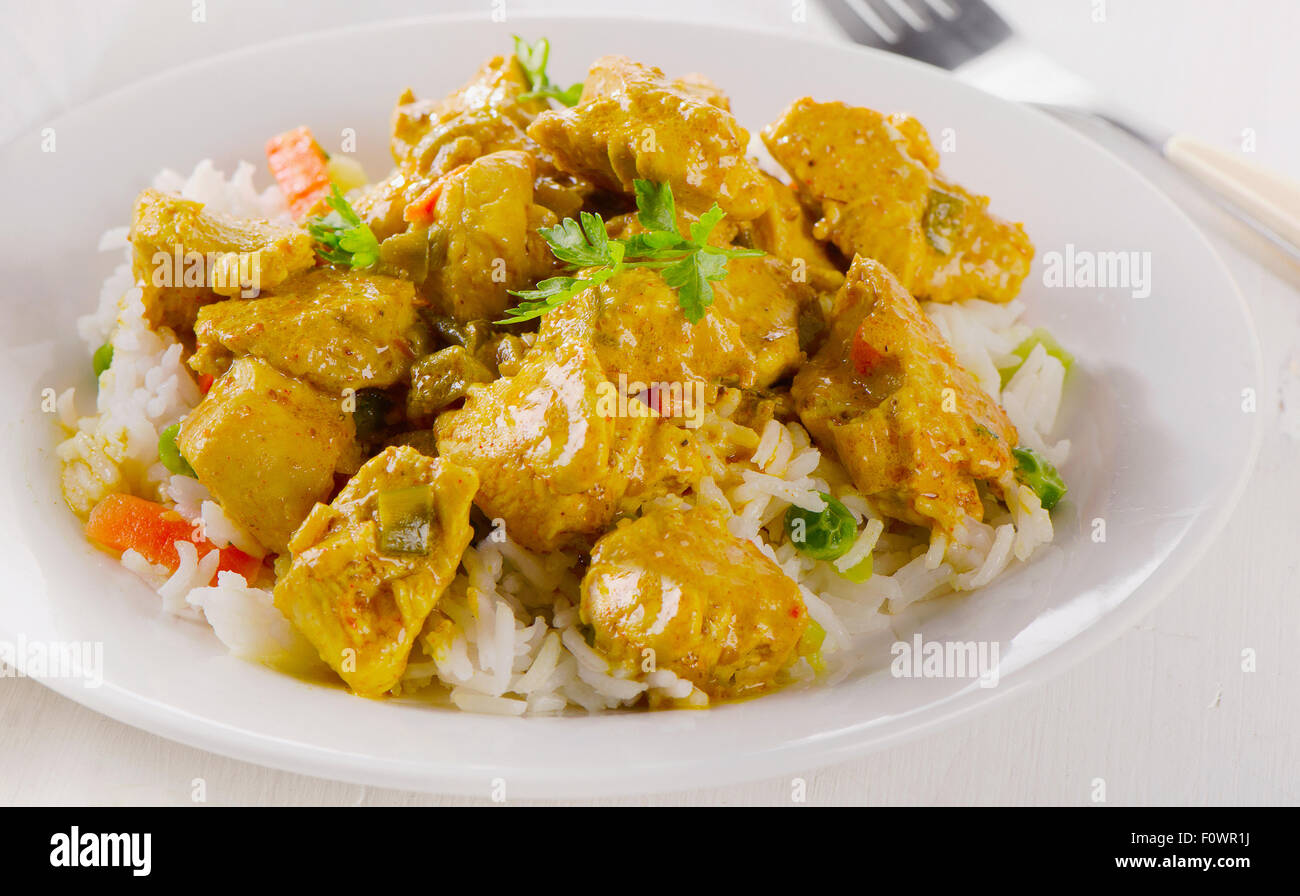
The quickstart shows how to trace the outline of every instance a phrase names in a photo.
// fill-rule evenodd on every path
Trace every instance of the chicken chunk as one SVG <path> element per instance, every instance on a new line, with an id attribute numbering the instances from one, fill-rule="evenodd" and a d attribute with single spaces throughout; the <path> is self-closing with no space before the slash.
<path id="1" fill-rule="evenodd" d="M 762 389 L 792 373 L 805 358 L 800 349 L 798 326 L 800 312 L 816 300 L 813 291 L 799 279 L 789 264 L 773 256 L 730 259 L 727 264 L 728 274 L 725 280 L 715 286 L 715 307 L 719 314 L 735 322 L 753 359 L 753 381 L 749 385 Z"/>
<path id="2" fill-rule="evenodd" d="M 542 112 L 528 128 L 528 134 L 554 157 L 559 167 L 608 189 L 631 194 L 636 178 L 669 183 L 680 206 L 700 213 L 716 201 L 735 221 L 757 218 L 771 202 L 771 188 L 762 174 L 745 155 L 749 136 L 730 113 L 716 104 L 716 97 L 703 97 L 698 84 L 685 87 L 668 80 L 660 70 L 617 56 L 605 56 L 595 62 L 586 80 L 581 101 L 575 107 Z"/>
<path id="3" fill-rule="evenodd" d="M 727 698 L 757 693 L 773 684 L 779 672 L 793 660 L 809 619 L 798 586 L 751 542 L 732 535 L 712 510 L 700 507 L 685 511 L 656 508 L 605 535 L 597 544 L 581 586 L 580 618 L 594 629 L 594 646 L 618 668 L 635 675 L 644 671 L 648 662 L 688 680 L 712 697 Z"/>
<path id="4" fill-rule="evenodd" d="M 513 301 L 507 290 L 526 289 L 550 274 L 556 264 L 545 239 L 536 231 L 556 224 L 555 214 L 534 202 L 532 158 L 526 153 L 511 151 L 487 155 L 445 178 L 434 208 L 430 237 L 437 261 L 422 288 L 438 310 L 463 322 L 478 319 L 496 320 Z"/>
<path id="5" fill-rule="evenodd" d="M 672 81 L 673 86 L 681 91 L 704 101 L 726 112 L 730 112 L 731 108 L 729 99 L 723 89 L 704 74 L 696 72 L 685 75 Z"/>
<path id="6" fill-rule="evenodd" d="M 794 102 L 779 119 L 765 128 L 761 135 L 773 157 L 789 172 L 805 201 L 821 210 L 813 235 L 832 242 L 847 256 L 860 255 L 881 261 L 916 298 L 944 302 L 976 298 L 1005 303 L 1015 297 L 1030 268 L 1034 250 L 1021 225 L 1005 222 L 987 212 L 988 198 L 971 194 L 938 173 L 938 156 L 919 122 L 907 116 L 886 116 L 872 110 L 804 99 Z"/>
<path id="7" fill-rule="evenodd" d="M 754 380 L 754 359 L 737 324 L 712 308 L 698 324 L 692 325 L 683 314 L 674 291 L 656 271 L 642 268 L 623 271 L 596 288 L 587 290 L 542 317 L 538 343 L 551 346 L 580 341 L 592 347 L 605 377 L 616 382 L 621 374 L 629 381 L 747 384 Z"/>
<path id="8" fill-rule="evenodd" d="M 399 278 L 321 268 L 285 283 L 272 295 L 253 300 L 234 299 L 202 307 L 196 324 L 197 350 L 188 363 L 197 373 L 221 375 L 236 355 L 253 355 L 267 362 L 281 372 L 301 379 L 335 396 L 345 389 L 382 388 L 397 382 L 405 376 L 412 362 L 411 333 L 416 324 L 416 298 L 413 284 Z"/>
<path id="9" fill-rule="evenodd" d="M 353 209 L 381 243 L 408 230 L 410 224 L 405 217 L 406 209 L 420 199 L 438 178 L 414 174 L 398 168 L 383 180 L 364 186 L 349 195 L 349 202 Z"/>
<path id="10" fill-rule="evenodd" d="M 233 295 L 252 296 L 275 287 L 293 275 L 313 267 L 315 260 L 311 238 L 303 231 L 262 221 L 240 219 L 204 209 L 203 204 L 148 188 L 137 199 L 131 231 L 133 273 L 142 284 L 146 317 L 151 327 L 166 326 L 182 332 L 192 327 L 201 306 Z"/>
<path id="11" fill-rule="evenodd" d="M 802 358 L 798 341 L 798 317 L 801 306 L 812 300 L 808 287 L 795 281 L 788 266 L 773 257 L 729 259 L 727 279 L 714 285 L 714 303 L 700 322 L 692 324 L 684 315 L 675 293 L 655 270 L 630 269 L 572 299 L 543 317 L 538 339 L 545 345 L 577 340 L 588 342 L 595 350 L 606 377 L 615 382 L 622 373 L 629 382 L 726 385 L 764 387 L 793 371 Z"/>
<path id="12" fill-rule="evenodd" d="M 488 154 L 504 151 L 525 151 L 535 159 L 536 193 L 539 201 L 561 216 L 574 215 L 591 189 L 590 183 L 559 171 L 552 158 L 525 131 L 536 115 L 548 108 L 546 99 L 520 99 L 529 90 L 526 78 L 514 56 L 491 58 L 468 83 L 441 100 L 417 100 L 409 89 L 399 99 L 393 118 L 391 149 L 399 170 L 398 178 L 425 183 Z"/>
<path id="13" fill-rule="evenodd" d="M 773 190 L 773 203 L 763 214 L 748 224 L 752 245 L 788 263 L 797 279 L 807 283 L 817 291 L 831 292 L 839 288 L 844 279 L 840 266 L 831 256 L 825 244 L 814 236 L 812 221 L 799 201 L 795 189 L 774 178 L 768 177 Z"/>
<path id="14" fill-rule="evenodd" d="M 975 483 L 980 480 L 995 484 L 1013 469 L 1011 450 L 1017 443 L 1017 431 L 999 406 L 958 363 L 950 346 L 897 279 L 878 262 L 858 257 L 850 268 L 845 285 L 834 298 L 830 331 L 823 347 L 796 375 L 791 390 L 800 418 L 822 448 L 834 452 L 862 493 L 875 499 L 886 514 L 914 523 L 936 525 L 951 533 L 966 514 L 981 520 L 983 508 Z"/>
<path id="15" fill-rule="evenodd" d="M 391 149 L 399 168 L 413 173 L 439 175 L 487 154 L 504 150 L 530 150 L 536 146 L 524 131 L 536 115 L 548 108 L 545 99 L 520 100 L 520 96 L 529 90 L 523 71 L 514 57 L 497 56 L 484 64 L 470 81 L 446 97 L 438 100 L 418 100 L 409 89 L 400 97 L 393 115 Z"/>
<path id="16" fill-rule="evenodd" d="M 614 387 L 605 378 L 595 353 L 586 343 L 573 341 L 549 350 L 534 349 L 523 361 L 517 375 L 488 384 L 470 386 L 464 407 L 440 414 L 435 425 L 439 455 L 477 470 L 482 480 L 476 503 L 490 517 L 504 520 L 509 537 L 528 548 L 545 551 L 576 546 L 587 546 L 621 513 L 631 512 L 643 502 L 667 493 L 679 493 L 699 480 L 703 463 L 690 432 L 654 415 L 619 415 L 612 399 Z"/>
<path id="17" fill-rule="evenodd" d="M 317 504 L 289 544 L 293 563 L 274 588 L 274 603 L 358 695 L 380 697 L 400 683 L 413 643 L 451 580 L 473 535 L 468 516 L 478 480 L 475 471 L 423 455 L 410 447 L 391 447 L 367 461 L 329 505 Z M 384 527 L 391 524 L 385 502 L 397 502 L 419 538 L 395 549 Z"/>
<path id="18" fill-rule="evenodd" d="M 342 402 L 278 371 L 260 359 L 245 356 L 235 361 L 182 423 L 176 446 L 200 479 L 229 515 L 271 552 L 283 553 L 293 532 L 306 517 L 316 502 L 329 496 L 334 486 L 334 473 L 353 444 L 355 434 L 351 416 L 342 409 Z"/>

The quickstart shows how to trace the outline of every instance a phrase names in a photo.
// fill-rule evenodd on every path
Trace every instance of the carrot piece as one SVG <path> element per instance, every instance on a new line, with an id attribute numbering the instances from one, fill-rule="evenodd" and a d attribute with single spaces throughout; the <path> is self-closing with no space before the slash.
<path id="1" fill-rule="evenodd" d="M 203 374 L 198 376 L 197 380 L 197 384 L 202 395 L 207 395 L 211 388 L 215 380 L 215 376 L 208 374 Z"/>
<path id="2" fill-rule="evenodd" d="M 865 332 L 865 323 L 856 333 L 853 340 L 850 354 L 853 365 L 859 374 L 865 376 L 870 374 L 884 359 L 884 355 L 869 342 Z"/>
<path id="3" fill-rule="evenodd" d="M 460 165 L 435 180 L 414 200 L 405 207 L 403 214 L 404 220 L 416 226 L 427 226 L 433 223 L 435 206 L 450 178 L 464 169 L 466 165 Z"/>
<path id="4" fill-rule="evenodd" d="M 266 154 L 269 168 L 287 199 L 291 213 L 296 220 L 301 220 L 330 190 L 328 159 L 308 127 L 302 126 L 275 136 L 266 143 Z"/>
<path id="5" fill-rule="evenodd" d="M 211 583 L 216 583 L 217 572 L 226 571 L 237 572 L 250 582 L 254 581 L 262 566 L 262 561 L 234 547 L 218 548 L 203 537 L 199 529 L 173 510 L 160 504 L 127 494 L 114 494 L 106 497 L 92 510 L 86 525 L 86 534 L 91 540 L 119 554 L 129 549 L 137 550 L 150 564 L 161 564 L 173 572 L 179 567 L 180 558 L 174 542 L 188 541 L 194 544 L 200 559 L 213 550 L 220 550 L 220 561 Z"/>

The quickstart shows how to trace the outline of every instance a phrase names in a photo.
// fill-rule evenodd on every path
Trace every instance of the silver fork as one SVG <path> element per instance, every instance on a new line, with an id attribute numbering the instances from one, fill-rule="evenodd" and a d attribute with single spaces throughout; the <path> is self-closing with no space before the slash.
<path id="1" fill-rule="evenodd" d="M 1177 167 L 1207 191 L 1207 197 L 1293 257 L 1300 261 L 1300 183 L 1190 136 L 1167 131 L 1144 122 L 1080 78 L 1028 44 L 984 0 L 823 0 L 824 6 L 840 27 L 857 43 L 907 56 L 951 71 L 959 78 L 1005 98 L 1031 103 L 1067 119 L 1080 113 L 1106 122 L 1132 136 Z"/>

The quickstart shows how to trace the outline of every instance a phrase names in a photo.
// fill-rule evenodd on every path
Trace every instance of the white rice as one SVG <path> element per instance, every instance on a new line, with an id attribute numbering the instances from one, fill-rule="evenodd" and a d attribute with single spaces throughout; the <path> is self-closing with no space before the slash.
<path id="1" fill-rule="evenodd" d="M 883 521 L 876 519 L 870 519 L 855 541 L 854 545 L 843 555 L 832 563 L 839 573 L 847 572 L 866 560 L 872 553 L 884 529 Z"/>
<path id="2" fill-rule="evenodd" d="M 747 464 L 729 464 L 706 450 L 707 473 L 693 496 L 661 499 L 673 505 L 707 504 L 720 510 L 731 533 L 750 540 L 799 585 L 810 616 L 826 633 L 822 654 L 833 681 L 859 661 L 858 641 L 889 626 L 890 615 L 936 595 L 984 587 L 1053 538 L 1051 519 L 1032 490 L 1009 477 L 1001 484 L 1007 507 L 992 508 L 987 523 L 968 519 L 950 539 L 940 534 L 928 540 L 885 531 L 885 523 L 867 498 L 856 492 L 834 460 L 822 455 L 801 426 L 771 420 L 756 434 L 732 421 L 740 393 L 724 392 L 704 424 L 715 440 L 744 439 L 755 447 Z M 418 640 L 398 691 L 441 693 L 447 703 L 465 711 L 511 715 L 558 713 L 575 708 L 595 713 L 649 700 L 703 706 L 709 699 L 689 682 L 662 668 L 635 679 L 614 670 L 585 640 L 578 619 L 579 583 L 568 556 L 535 554 L 494 533 L 468 549 L 456 577 Z M 79 320 L 78 331 L 91 351 L 107 340 L 114 346 L 113 365 L 101 376 L 93 414 L 79 417 L 72 388 L 58 396 L 58 415 L 68 434 L 56 451 L 63 464 L 63 488 L 70 504 L 83 515 L 107 494 L 126 491 L 172 504 L 214 543 L 261 556 L 257 542 L 225 514 L 204 487 L 191 477 L 169 475 L 156 458 L 161 430 L 181 420 L 200 400 L 198 386 L 182 359 L 182 348 L 169 331 L 153 332 L 144 321 L 140 289 L 131 280 L 126 227 L 106 232 L 99 248 L 128 255 L 104 283 L 97 310 Z M 970 302 L 924 306 L 967 370 L 1003 405 L 1024 443 L 1058 466 L 1069 456 L 1069 442 L 1051 440 L 1063 390 L 1064 366 L 1038 345 L 1002 388 L 1000 372 L 1032 329 L 1022 321 L 1023 303 Z M 252 587 L 238 574 L 222 571 L 213 584 L 218 552 L 199 558 L 193 543 L 177 542 L 181 564 L 173 574 L 128 550 L 120 562 L 158 591 L 164 611 L 204 619 L 232 653 L 254 661 L 301 663 L 314 652 L 273 605 L 270 590 Z M 277 189 L 256 190 L 253 166 L 243 162 L 229 178 L 205 160 L 187 177 L 165 170 L 153 184 L 234 215 L 287 221 L 284 199 Z M 861 530 L 852 548 L 835 562 L 813 560 L 785 540 L 782 521 L 789 506 L 822 510 L 821 492 L 831 492 L 853 515 Z M 871 557 L 875 574 L 856 585 L 842 574 Z M 807 681 L 816 673 L 802 660 L 786 676 Z"/>

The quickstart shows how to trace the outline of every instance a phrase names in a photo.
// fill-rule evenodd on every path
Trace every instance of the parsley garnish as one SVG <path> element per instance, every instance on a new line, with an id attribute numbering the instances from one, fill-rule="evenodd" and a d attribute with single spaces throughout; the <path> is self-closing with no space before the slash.
<path id="1" fill-rule="evenodd" d="M 535 45 L 530 45 L 519 36 L 514 34 L 515 57 L 519 63 L 529 84 L 529 91 L 521 95 L 519 99 L 552 98 L 567 106 L 573 106 L 578 103 L 582 92 L 582 83 L 578 82 L 564 90 L 551 82 L 546 71 L 550 47 L 548 39 L 540 38 Z"/>
<path id="2" fill-rule="evenodd" d="M 379 262 L 379 242 L 371 230 L 350 206 L 336 185 L 331 184 L 331 196 L 325 198 L 325 202 L 332 210 L 329 214 L 310 218 L 306 223 L 306 229 L 318 244 L 317 253 L 327 262 L 349 267 L 354 270 L 371 268 Z"/>
<path id="3" fill-rule="evenodd" d="M 568 217 L 554 227 L 538 229 L 557 258 L 573 266 L 588 269 L 584 277 L 562 276 L 540 281 L 534 289 L 510 292 L 522 300 L 500 323 L 515 323 L 539 317 L 584 291 L 603 283 L 623 269 L 640 267 L 660 269 L 663 279 L 677 294 L 679 306 L 692 325 L 702 319 L 714 298 L 712 283 L 727 277 L 726 261 L 731 258 L 760 256 L 765 253 L 754 249 L 718 247 L 708 244 L 709 235 L 726 214 L 715 204 L 689 227 L 690 237 L 681 234 L 676 221 L 675 203 L 670 184 L 639 180 L 634 181 L 639 223 L 647 230 L 626 239 L 611 239 L 600 216 L 582 211 L 577 222 Z"/>

